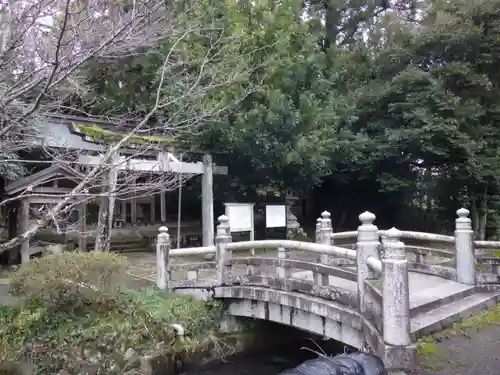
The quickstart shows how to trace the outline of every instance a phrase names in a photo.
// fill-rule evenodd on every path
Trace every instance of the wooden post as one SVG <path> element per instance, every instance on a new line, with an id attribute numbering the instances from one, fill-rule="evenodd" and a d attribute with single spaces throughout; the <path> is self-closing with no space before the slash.
<path id="1" fill-rule="evenodd" d="M 166 193 L 165 191 L 161 191 L 160 194 L 160 208 L 161 222 L 164 224 L 166 221 Z"/>
<path id="2" fill-rule="evenodd" d="M 20 206 L 19 221 L 19 234 L 24 233 L 29 227 L 29 209 L 30 205 L 29 200 L 25 198 L 26 199 L 22 199 Z M 29 238 L 23 241 L 20 246 L 21 262 L 22 263 L 28 262 L 30 260 L 29 245 Z"/>
<path id="3" fill-rule="evenodd" d="M 108 227 L 110 231 L 110 239 L 111 237 L 111 231 L 113 227 L 114 215 L 114 211 L 116 198 L 115 196 L 117 187 L 118 175 L 118 166 L 120 159 L 120 154 L 114 154 L 111 159 L 111 164 L 109 172 L 108 181 L 109 186 L 108 197 Z"/>
<path id="4" fill-rule="evenodd" d="M 167 271 L 170 269 L 169 264 L 170 238 L 167 227 L 163 226 L 159 228 L 159 233 L 157 237 L 156 250 L 157 281 L 156 282 L 158 288 L 163 290 L 167 289 L 170 279 L 169 275 L 167 275 Z"/>
<path id="5" fill-rule="evenodd" d="M 204 170 L 202 177 L 202 224 L 203 246 L 211 246 L 214 242 L 214 216 L 213 171 L 213 167 L 212 156 L 209 154 L 205 154 L 203 158 Z"/>
<path id="6" fill-rule="evenodd" d="M 408 261 L 406 257 L 405 245 L 399 240 L 401 236 L 401 232 L 394 228 L 392 228 L 386 232 L 387 238 L 385 242 L 385 249 L 383 261 L 383 282 L 382 286 L 383 302 L 383 339 L 385 344 L 395 346 L 399 346 L 403 347 L 411 344 L 410 325 L 409 288 Z"/>
<path id="7" fill-rule="evenodd" d="M 125 225 L 127 221 L 127 203 L 126 199 L 122 199 L 121 202 L 121 212 L 123 225 Z"/>
<path id="8" fill-rule="evenodd" d="M 19 213 L 20 201 L 14 201 L 7 204 L 8 210 L 8 239 L 11 239 L 17 236 L 19 217 Z M 18 264 L 20 256 L 20 250 L 19 245 L 9 250 L 8 255 L 8 265 L 14 265 Z"/>
<path id="9" fill-rule="evenodd" d="M 86 252 L 87 250 L 86 224 L 87 214 L 87 204 L 85 200 L 84 202 L 80 203 L 78 211 L 78 218 L 80 225 L 80 231 L 78 249 L 79 252 Z"/>
<path id="10" fill-rule="evenodd" d="M 166 222 L 166 193 L 163 189 L 160 192 L 160 210 L 161 222 L 164 223 Z M 168 157 L 166 152 L 162 151 L 160 151 L 157 155 L 157 159 L 159 164 L 160 170 L 166 172 L 166 168 L 168 168 Z"/>
<path id="11" fill-rule="evenodd" d="M 131 221 L 132 225 L 136 225 L 137 223 L 137 200 L 136 196 L 137 190 L 136 192 L 137 186 L 137 179 L 135 179 L 133 180 L 134 188 L 133 195 L 131 199 Z"/>
<path id="12" fill-rule="evenodd" d="M 156 194 L 154 194 L 151 196 L 151 200 L 150 205 L 151 205 L 150 210 L 150 218 L 151 224 L 154 224 L 156 221 L 156 198 L 155 200 Z"/>

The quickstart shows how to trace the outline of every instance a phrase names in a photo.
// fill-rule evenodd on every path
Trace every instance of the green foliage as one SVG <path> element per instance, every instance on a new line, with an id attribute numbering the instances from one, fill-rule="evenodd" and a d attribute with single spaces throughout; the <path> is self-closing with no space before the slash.
<path id="1" fill-rule="evenodd" d="M 206 26 L 204 33 L 191 33 L 176 44 L 171 39 L 157 46 L 146 55 L 123 58 L 119 63 L 101 64 L 89 70 L 89 82 L 96 83 L 96 95 L 102 99 L 94 110 L 103 112 L 116 108 L 146 112 L 152 105 L 157 74 L 167 50 L 184 62 L 183 75 L 202 66 L 202 58 L 209 47 L 213 65 L 205 78 L 225 76 L 240 59 L 248 69 L 235 84 L 221 84 L 220 88 L 195 100 L 193 112 L 198 114 L 211 106 L 224 109 L 200 124 L 200 132 L 181 134 L 176 140 L 192 147 L 229 153 L 231 182 L 228 200 L 272 190 L 279 192 L 292 187 L 302 195 L 315 189 L 315 196 L 326 195 L 318 200 L 334 213 L 333 220 L 352 228 L 356 225 L 359 212 L 369 209 L 377 213 L 379 226 L 392 225 L 396 222 L 420 230 L 451 230 L 456 208 L 463 205 L 469 207 L 479 236 L 498 236 L 500 199 L 500 142 L 499 70 L 500 2 L 496 0 L 403 2 L 394 0 L 376 4 L 363 0 L 346 2 L 336 1 L 224 3 L 209 1 L 198 2 L 190 9 L 172 5 L 181 22 Z M 178 105 L 160 109 L 156 120 L 163 123 L 187 103 L 182 99 Z M 179 96 L 179 85 L 171 84 L 164 90 L 167 97 Z M 385 216 L 387 224 L 379 221 Z"/>
<path id="2" fill-rule="evenodd" d="M 127 291 L 127 295 L 134 301 L 136 301 L 138 307 L 150 312 L 155 320 L 182 324 L 189 336 L 201 336 L 209 332 L 218 326 L 222 312 L 222 305 L 216 301 L 203 302 L 190 295 L 159 292 L 156 288 L 152 288 L 139 291 Z"/>
<path id="3" fill-rule="evenodd" d="M 117 63 L 93 62 L 87 66 L 87 83 L 95 89 L 88 93 L 92 101 L 92 107 L 87 109 L 92 113 L 111 111 L 120 115 L 132 111 L 139 116 L 148 113 L 158 100 L 159 109 L 151 119 L 151 124 L 157 134 L 169 136 L 173 134 L 179 142 L 178 133 L 187 137 L 216 117 L 234 102 L 239 100 L 251 87 L 248 80 L 248 74 L 255 68 L 249 64 L 248 58 L 253 51 L 248 43 L 249 37 L 238 28 L 238 24 L 228 23 L 219 7 L 220 3 L 213 4 L 211 1 L 193 2 L 189 6 L 177 4 L 173 5 L 167 27 L 171 32 L 145 53 L 123 57 Z"/>
<path id="4" fill-rule="evenodd" d="M 298 241 L 302 241 L 309 242 L 309 240 L 306 233 L 305 233 L 303 229 L 299 228 L 295 229 L 289 230 L 287 230 L 287 239 L 292 240 Z"/>
<path id="5" fill-rule="evenodd" d="M 253 34 L 254 49 L 262 52 L 252 56 L 254 65 L 262 66 L 250 76 L 258 88 L 233 108 L 230 115 L 221 119 L 205 132 L 202 141 L 203 147 L 219 149 L 230 152 L 232 162 L 230 166 L 235 170 L 253 170 L 257 173 L 235 176 L 242 179 L 238 186 L 243 191 L 251 187 L 258 191 L 265 182 L 265 187 L 278 187 L 281 191 L 286 186 L 293 186 L 298 189 L 317 184 L 323 176 L 331 172 L 330 157 L 341 147 L 337 128 L 345 117 L 350 115 L 350 99 L 343 96 L 344 82 L 330 75 L 329 67 L 332 63 L 340 67 L 346 63 L 343 51 L 325 56 L 317 42 L 317 36 L 309 32 L 309 24 L 296 22 L 298 2 L 289 1 L 273 9 L 262 3 L 250 9 L 247 21 L 248 34 Z M 257 24 L 265 27 L 256 28 Z"/>
<path id="6" fill-rule="evenodd" d="M 69 311 L 87 306 L 91 306 L 97 309 L 115 303 L 115 296 L 124 285 L 127 275 L 128 264 L 126 259 L 116 254 L 95 252 L 85 253 L 78 253 L 64 252 L 62 253 L 35 259 L 21 266 L 19 270 L 15 273 L 10 284 L 10 291 L 12 295 L 26 299 L 35 298 L 57 308 Z"/>
<path id="7" fill-rule="evenodd" d="M 165 293 L 157 290 L 150 290 L 142 292 L 124 292 L 116 295 L 117 304 L 108 310 L 99 312 L 86 308 L 70 313 L 49 306 L 36 299 L 29 300 L 20 308 L 4 309 L 0 311 L 2 324 L 0 328 L 0 361 L 29 362 L 35 366 L 37 374 L 55 373 L 64 370 L 71 374 L 79 373 L 93 362 L 98 362 L 99 373 L 108 374 L 120 374 L 137 366 L 138 355 L 171 353 L 175 339 L 170 324 L 177 323 L 186 327 L 187 339 L 203 332 L 205 334 L 217 327 L 220 309 L 188 296 Z M 128 359 L 125 354 L 130 347 L 136 354 Z"/>
<path id="8" fill-rule="evenodd" d="M 200 337 L 205 338 L 218 327 L 222 312 L 222 305 L 200 301 L 191 296 L 166 293 L 155 288 L 138 291 L 123 289 L 128 264 L 123 257 L 114 254 L 93 252 L 89 253 L 63 253 L 32 260 L 21 267 L 13 276 L 10 291 L 16 296 L 21 298 L 22 302 L 18 307 L 0 306 L 0 363 L 28 363 L 35 367 L 35 374 L 51 374 L 64 370 L 71 374 L 78 374 L 90 366 L 96 366 L 101 374 L 122 374 L 138 366 L 138 357 L 148 354 L 184 353 L 189 346 L 196 346 Z M 176 340 L 170 324 L 181 324 L 186 332 L 186 342 L 181 345 Z M 126 354 L 133 348 L 133 355 Z"/>
<path id="9" fill-rule="evenodd" d="M 23 176 L 26 172 L 26 171 L 23 165 L 12 160 L 18 159 L 18 155 L 14 153 L 8 152 L 7 153 L 0 151 L 0 177 L 4 178 L 7 181 L 13 181 Z"/>

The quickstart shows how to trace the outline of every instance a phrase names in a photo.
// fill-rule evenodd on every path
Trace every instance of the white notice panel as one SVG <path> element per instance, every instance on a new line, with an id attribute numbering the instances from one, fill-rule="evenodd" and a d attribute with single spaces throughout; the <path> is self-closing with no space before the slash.
<path id="1" fill-rule="evenodd" d="M 286 227 L 286 205 L 266 205 L 266 216 L 265 214 L 266 222 L 266 228 L 279 228 Z"/>
<path id="2" fill-rule="evenodd" d="M 226 203 L 226 214 L 229 218 L 230 232 L 242 232 L 253 231 L 254 227 L 254 203 Z"/>

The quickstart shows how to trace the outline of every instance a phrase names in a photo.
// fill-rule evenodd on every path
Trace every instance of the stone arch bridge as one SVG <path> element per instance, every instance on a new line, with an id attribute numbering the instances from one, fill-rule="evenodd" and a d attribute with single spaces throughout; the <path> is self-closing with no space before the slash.
<path id="1" fill-rule="evenodd" d="M 324 212 L 317 224 L 315 242 L 275 240 L 231 242 L 228 217 L 220 216 L 214 246 L 171 250 L 167 227 L 161 227 L 157 242 L 157 286 L 163 288 L 200 294 L 204 292 L 211 297 L 227 301 L 229 315 L 269 320 L 314 333 L 377 354 L 391 371 L 411 368 L 414 358 L 417 338 L 445 327 L 479 310 L 489 307 L 500 299 L 500 259 L 492 255 L 492 249 L 500 248 L 500 241 L 474 241 L 468 211 L 463 208 L 457 211 L 455 236 L 449 236 L 392 229 L 380 230 L 374 225 L 375 215 L 365 212 L 359 216 L 361 224 L 356 231 L 333 233 L 329 212 Z M 206 255 L 213 255 L 214 261 L 205 261 Z M 183 271 L 184 277 L 173 277 Z"/>

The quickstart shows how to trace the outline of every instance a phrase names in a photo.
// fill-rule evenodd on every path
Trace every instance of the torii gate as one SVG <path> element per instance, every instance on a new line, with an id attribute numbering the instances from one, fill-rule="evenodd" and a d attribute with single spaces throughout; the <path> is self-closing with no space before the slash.
<path id="1" fill-rule="evenodd" d="M 215 228 L 214 227 L 214 202 L 213 179 L 213 174 L 227 175 L 229 169 L 225 166 L 218 166 L 214 165 L 210 154 L 205 154 L 202 162 L 193 163 L 180 161 L 170 152 L 162 152 L 157 153 L 157 160 L 149 160 L 137 158 L 128 158 L 118 154 L 113 157 L 110 169 L 110 184 L 115 184 L 118 176 L 118 171 L 141 171 L 160 174 L 166 172 L 196 174 L 202 174 L 202 230 L 203 246 L 208 246 L 213 245 Z M 92 166 L 98 165 L 104 156 L 103 154 L 95 156 L 89 155 L 80 155 L 78 160 L 80 164 Z M 160 191 L 161 207 L 161 217 L 162 221 L 166 221 L 165 200 L 165 191 Z"/>

